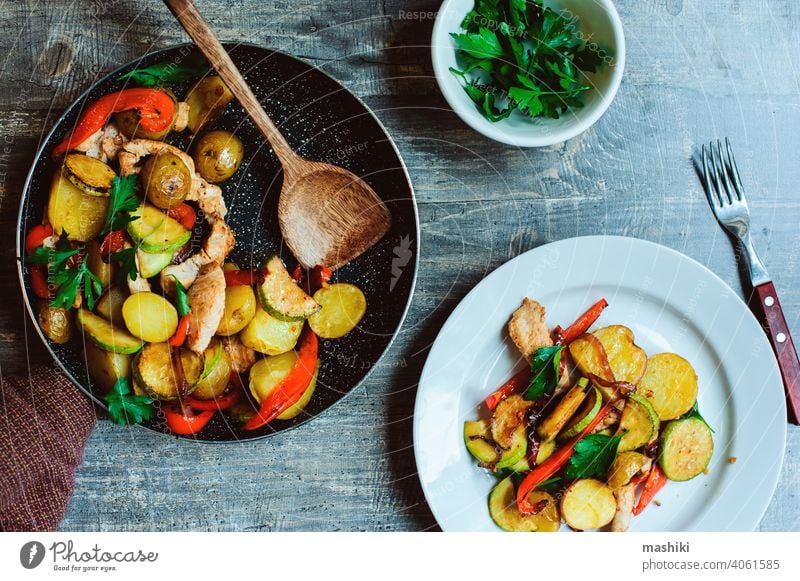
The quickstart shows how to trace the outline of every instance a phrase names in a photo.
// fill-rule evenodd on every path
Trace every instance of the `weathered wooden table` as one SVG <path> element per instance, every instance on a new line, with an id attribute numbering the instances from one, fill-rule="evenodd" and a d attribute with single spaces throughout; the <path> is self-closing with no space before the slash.
<path id="1" fill-rule="evenodd" d="M 412 448 L 412 414 L 416 386 L 429 347 L 444 320 L 467 291 L 491 270 L 523 251 L 550 241 L 583 234 L 605 233 L 639 237 L 663 243 L 699 260 L 741 291 L 731 244 L 713 220 L 690 160 L 699 142 L 726 135 L 732 138 L 751 203 L 755 242 L 775 280 L 795 337 L 800 337 L 800 232 L 800 164 L 796 163 L 800 122 L 800 80 L 793 57 L 800 42 L 800 6 L 792 0 L 618 1 L 627 36 L 628 61 L 622 88 L 608 113 L 593 129 L 563 145 L 545 149 L 521 150 L 496 144 L 467 128 L 449 111 L 433 79 L 428 46 L 437 0 L 327 1 L 198 0 L 198 5 L 224 40 L 252 42 L 294 53 L 332 74 L 371 106 L 395 139 L 408 166 L 418 197 L 422 234 L 422 255 L 417 290 L 407 323 L 384 363 L 350 398 L 312 423 L 268 441 L 231 445 L 196 445 L 100 421 L 89 442 L 63 529 L 68 530 L 422 530 L 437 528 L 417 480 Z M 0 373 L 9 374 L 43 358 L 41 345 L 25 320 L 14 264 L 14 228 L 23 180 L 38 143 L 63 108 L 99 76 L 146 51 L 187 40 L 165 7 L 155 0 L 12 2 L 0 2 L 0 258 Z M 790 428 L 786 461 L 778 490 L 760 527 L 764 530 L 800 530 L 800 429 Z"/>

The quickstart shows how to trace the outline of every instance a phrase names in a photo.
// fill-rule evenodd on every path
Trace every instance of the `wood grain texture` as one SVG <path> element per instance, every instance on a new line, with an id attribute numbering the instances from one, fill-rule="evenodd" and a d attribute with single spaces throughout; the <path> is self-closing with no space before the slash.
<path id="1" fill-rule="evenodd" d="M 800 39 L 800 6 L 792 0 L 682 2 L 667 0 L 618 2 L 628 41 L 628 61 L 622 86 L 614 105 L 593 129 L 566 144 L 533 151 L 497 145 L 464 126 L 447 107 L 432 77 L 428 45 L 436 0 L 320 1 L 199 0 L 197 5 L 223 40 L 253 42 L 297 54 L 336 77 L 370 105 L 398 143 L 419 197 L 422 235 L 419 283 L 407 323 L 386 359 L 362 388 L 314 422 L 272 440 L 233 447 L 184 444 L 140 430 L 125 430 L 102 420 L 91 437 L 63 529 L 70 530 L 424 530 L 436 528 L 416 478 L 411 432 L 414 393 L 428 349 L 443 321 L 466 292 L 490 271 L 521 252 L 547 242 L 581 234 L 607 233 L 646 238 L 674 248 L 704 263 L 740 293 L 742 288 L 732 245 L 711 215 L 691 162 L 695 145 L 726 135 L 731 138 L 751 205 L 754 243 L 774 279 L 790 329 L 800 337 L 800 231 L 800 164 L 796 164 L 796 137 L 800 132 L 800 79 L 793 56 Z M 7 375 L 44 356 L 22 309 L 13 262 L 14 230 L 20 191 L 36 145 L 63 109 L 97 77 L 148 50 L 187 40 L 167 9 L 157 0 L 14 2 L 0 2 L 0 261 L 0 293 L 0 372 Z M 780 486 L 762 522 L 762 530 L 800 530 L 800 468 L 791 460 L 800 454 L 800 429 L 791 427 Z"/>

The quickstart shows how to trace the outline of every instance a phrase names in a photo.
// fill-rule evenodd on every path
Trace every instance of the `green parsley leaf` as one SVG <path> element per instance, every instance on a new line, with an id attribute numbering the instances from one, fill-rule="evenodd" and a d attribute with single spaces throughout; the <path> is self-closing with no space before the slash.
<path id="1" fill-rule="evenodd" d="M 600 434 L 590 434 L 577 442 L 573 455 L 569 459 L 567 466 L 563 472 L 563 477 L 572 480 L 583 478 L 600 477 L 605 477 L 616 457 L 618 447 L 623 435 L 613 436 L 608 436 Z"/>
<path id="2" fill-rule="evenodd" d="M 588 46 L 576 17 L 566 17 L 563 13 L 544 6 L 540 0 L 475 0 L 473 8 L 462 21 L 459 32 L 451 33 L 457 54 L 459 69 L 451 68 L 451 72 L 462 79 L 464 89 L 484 116 L 493 122 L 506 118 L 516 109 L 529 118 L 541 117 L 558 118 L 566 112 L 583 107 L 583 95 L 592 89 L 585 74 L 597 71 L 609 54 L 593 42 Z"/>
<path id="3" fill-rule="evenodd" d="M 121 262 L 120 275 L 123 281 L 126 281 L 129 277 L 132 282 L 138 279 L 138 270 L 136 260 L 137 246 L 133 246 L 113 253 L 111 256 L 112 260 L 116 260 Z"/>
<path id="4" fill-rule="evenodd" d="M 107 404 L 110 418 L 113 422 L 123 425 L 137 424 L 150 419 L 153 413 L 152 399 L 146 396 L 138 395 L 134 395 L 131 390 L 127 377 L 119 377 L 115 383 L 110 393 L 104 396 L 104 400 Z"/>
<path id="5" fill-rule="evenodd" d="M 548 397 L 552 395 L 557 385 L 558 381 L 563 346 L 550 346 L 537 349 L 532 355 L 531 364 L 533 375 L 531 382 L 524 394 L 524 399 L 529 400 L 534 400 L 544 397 Z"/>
<path id="6" fill-rule="evenodd" d="M 490 57 L 497 58 L 502 56 L 504 51 L 495 32 L 487 28 L 481 27 L 477 33 L 468 33 L 464 34 L 450 33 L 459 49 L 476 58 L 485 58 Z"/>
<path id="7" fill-rule="evenodd" d="M 136 174 L 126 176 L 115 176 L 112 181 L 112 186 L 110 190 L 110 197 L 108 210 L 105 224 L 100 234 L 105 234 L 111 231 L 120 230 L 136 218 L 129 216 L 129 212 L 136 210 L 139 206 L 140 202 L 135 194 Z"/>
<path id="8" fill-rule="evenodd" d="M 97 298 L 102 294 L 102 285 L 98 277 L 91 272 L 85 259 L 80 260 L 79 264 L 73 266 L 73 257 L 84 251 L 84 246 L 72 248 L 65 234 L 62 235 L 55 249 L 44 247 L 39 247 L 31 254 L 24 258 L 24 263 L 48 266 L 48 280 L 59 287 L 50 305 L 57 308 L 70 309 L 74 304 L 79 293 L 83 288 L 83 295 L 89 308 L 93 310 Z"/>
<path id="9" fill-rule="evenodd" d="M 709 429 L 713 433 L 715 433 L 714 429 L 710 426 L 703 416 L 699 412 L 698 402 L 696 400 L 691 410 L 682 416 L 680 419 L 685 419 L 694 418 L 698 419 L 704 423 Z"/>
<path id="10" fill-rule="evenodd" d="M 118 80 L 129 79 L 140 85 L 147 87 L 162 85 L 167 83 L 187 81 L 200 77 L 206 74 L 209 70 L 207 64 L 177 64 L 173 62 L 161 62 L 150 66 L 133 70 L 120 76 Z"/>

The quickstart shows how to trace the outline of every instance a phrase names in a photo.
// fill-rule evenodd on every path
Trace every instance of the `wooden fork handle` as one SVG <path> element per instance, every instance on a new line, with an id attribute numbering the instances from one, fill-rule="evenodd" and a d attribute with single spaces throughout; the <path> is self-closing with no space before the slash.
<path id="1" fill-rule="evenodd" d="M 194 4 L 193 0 L 164 0 L 164 2 L 219 75 L 262 133 L 269 141 L 284 166 L 289 165 L 299 157 L 292 149 L 278 129 L 270 119 L 234 63 Z"/>
<path id="2" fill-rule="evenodd" d="M 791 423 L 796 425 L 800 424 L 800 362 L 774 286 L 771 281 L 754 287 L 755 294 L 758 304 L 754 306 L 758 316 L 768 335 L 779 364 L 786 394 L 788 418 Z"/>

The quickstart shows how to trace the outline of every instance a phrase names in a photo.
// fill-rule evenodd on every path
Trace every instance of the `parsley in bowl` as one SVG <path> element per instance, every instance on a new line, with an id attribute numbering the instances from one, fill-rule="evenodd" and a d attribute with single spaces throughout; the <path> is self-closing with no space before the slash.
<path id="1" fill-rule="evenodd" d="M 439 85 L 452 109 L 472 127 L 496 140 L 519 146 L 543 146 L 561 142 L 586 130 L 603 114 L 612 101 L 621 80 L 625 51 L 621 23 L 611 0 L 563 0 L 557 4 L 540 0 L 446 0 L 438 15 L 432 42 L 433 63 Z"/>

